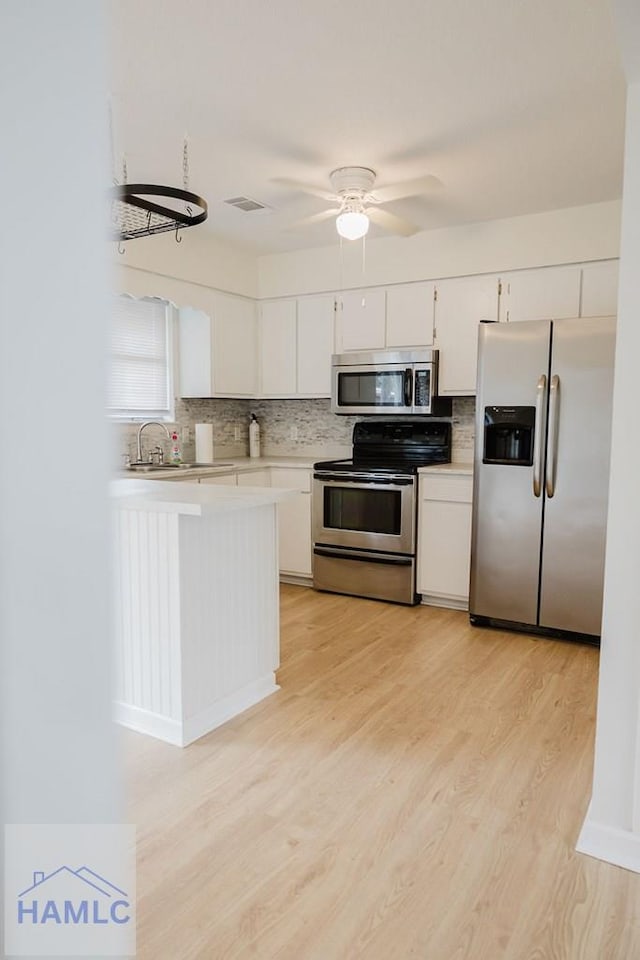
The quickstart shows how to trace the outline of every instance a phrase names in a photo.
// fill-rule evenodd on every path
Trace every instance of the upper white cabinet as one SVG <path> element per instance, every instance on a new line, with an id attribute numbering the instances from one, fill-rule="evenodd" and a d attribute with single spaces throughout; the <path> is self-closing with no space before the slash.
<path id="1" fill-rule="evenodd" d="M 372 288 L 345 292 L 339 295 L 336 322 L 336 352 L 385 348 L 386 308 L 386 289 Z"/>
<path id="2" fill-rule="evenodd" d="M 389 287 L 386 292 L 386 339 L 385 346 L 402 348 L 428 346 L 433 344 L 434 314 L 434 297 L 435 285 L 432 281 L 431 282 L 410 283 Z"/>
<path id="3" fill-rule="evenodd" d="M 257 389 L 257 322 L 255 302 L 244 298 L 216 293 L 212 317 L 201 311 L 186 308 L 179 311 L 179 395 L 183 397 L 254 397 Z"/>
<path id="4" fill-rule="evenodd" d="M 581 316 L 613 316 L 617 314 L 618 283 L 618 276 L 619 260 L 610 260 L 583 264 L 582 269 Z"/>
<path id="5" fill-rule="evenodd" d="M 334 351 L 334 334 L 335 298 L 331 295 L 319 295 L 299 298 L 297 302 L 297 393 L 302 396 L 331 397 L 331 357 Z"/>
<path id="6" fill-rule="evenodd" d="M 331 382 L 331 358 L 334 348 L 334 325 L 335 301 L 331 295 L 264 301 L 260 307 L 260 395 L 266 397 L 329 397 Z"/>
<path id="7" fill-rule="evenodd" d="M 227 396 L 254 396 L 257 388 L 257 314 L 255 302 L 240 297 L 217 295 L 216 314 L 214 318 L 214 378 L 215 394 Z"/>
<path id="8" fill-rule="evenodd" d="M 502 275 L 502 290 L 500 308 L 500 319 L 508 322 L 544 319 L 558 319 L 579 316 L 581 271 L 579 266 L 562 266 L 516 271 Z"/>
<path id="9" fill-rule="evenodd" d="M 434 328 L 434 295 L 435 285 L 433 281 L 397 284 L 386 288 L 373 288 L 345 292 L 339 295 L 336 328 L 336 352 L 391 348 L 425 347 L 433 344 Z"/>
<path id="10" fill-rule="evenodd" d="M 439 364 L 438 391 L 440 395 L 458 396 L 476 394 L 478 326 L 482 320 L 497 321 L 499 313 L 500 281 L 497 275 L 476 276 L 443 280 L 436 285 L 435 321 L 436 343 L 439 350 Z"/>
<path id="11" fill-rule="evenodd" d="M 297 377 L 297 318 L 296 299 L 265 301 L 260 306 L 260 392 L 265 396 L 278 396 L 295 394 Z"/>

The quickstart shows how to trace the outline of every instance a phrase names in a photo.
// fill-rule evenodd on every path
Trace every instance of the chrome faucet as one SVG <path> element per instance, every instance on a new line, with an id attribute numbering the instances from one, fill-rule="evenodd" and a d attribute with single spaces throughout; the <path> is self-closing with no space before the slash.
<path id="1" fill-rule="evenodd" d="M 156 425 L 162 428 L 164 431 L 168 440 L 171 440 L 171 436 L 165 424 L 157 421 L 148 421 L 141 424 L 137 434 L 137 462 L 142 464 L 142 433 L 145 428 L 151 425 Z"/>

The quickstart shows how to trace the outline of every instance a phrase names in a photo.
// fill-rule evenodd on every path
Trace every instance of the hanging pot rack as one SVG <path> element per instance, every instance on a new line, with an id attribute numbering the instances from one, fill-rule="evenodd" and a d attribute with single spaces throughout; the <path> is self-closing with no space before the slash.
<path id="1" fill-rule="evenodd" d="M 132 184 L 122 183 L 110 188 L 111 205 L 112 239 L 120 242 L 141 237 L 151 236 L 156 234 L 176 231 L 176 241 L 180 243 L 179 230 L 203 223 L 208 217 L 208 206 L 203 198 L 185 189 L 149 184 Z M 172 201 L 179 201 L 184 204 L 184 209 L 177 209 L 166 204 Z M 148 199 L 150 197 L 160 198 L 162 202 Z"/>

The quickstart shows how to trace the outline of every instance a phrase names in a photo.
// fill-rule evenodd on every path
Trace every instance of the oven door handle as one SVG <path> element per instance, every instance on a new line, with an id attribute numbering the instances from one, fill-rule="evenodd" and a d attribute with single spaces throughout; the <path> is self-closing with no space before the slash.
<path id="1" fill-rule="evenodd" d="M 344 559 L 370 563 L 375 563 L 387 565 L 404 566 L 410 566 L 414 559 L 410 557 L 387 555 L 384 556 L 373 554 L 351 553 L 351 552 L 320 548 L 315 547 L 314 550 L 314 555 L 336 559 Z"/>
<path id="2" fill-rule="evenodd" d="M 313 475 L 314 479 L 319 481 L 324 486 L 342 486 L 349 484 L 360 489 L 368 489 L 373 486 L 395 487 L 393 488 L 415 486 L 414 476 L 400 475 L 363 474 L 355 473 L 330 474 L 315 472 Z"/>

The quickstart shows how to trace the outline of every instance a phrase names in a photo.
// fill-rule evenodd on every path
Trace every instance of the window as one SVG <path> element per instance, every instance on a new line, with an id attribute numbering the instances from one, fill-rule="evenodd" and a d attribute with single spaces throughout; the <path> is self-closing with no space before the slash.
<path id="1" fill-rule="evenodd" d="M 127 296 L 115 296 L 113 302 L 111 333 L 111 349 L 107 406 L 110 417 L 126 419 L 173 419 L 172 358 L 172 306 L 166 301 L 158 299 L 137 299 Z"/>

